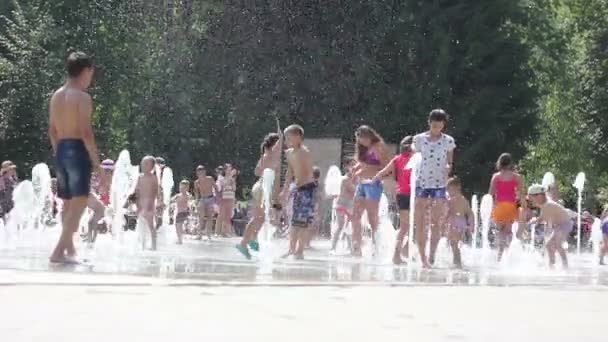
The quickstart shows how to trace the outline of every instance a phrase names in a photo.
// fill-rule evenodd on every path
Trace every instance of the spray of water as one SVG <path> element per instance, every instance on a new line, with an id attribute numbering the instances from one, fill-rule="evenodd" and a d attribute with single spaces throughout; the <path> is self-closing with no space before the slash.
<path id="1" fill-rule="evenodd" d="M 479 222 L 479 202 L 478 198 L 476 194 L 475 193 L 472 197 L 471 202 L 473 214 L 473 221 L 474 219 L 473 226 L 472 239 L 472 243 L 471 247 L 474 252 L 477 247 L 478 232 Z"/>
<path id="2" fill-rule="evenodd" d="M 487 194 L 482 197 L 480 208 L 480 213 L 482 224 L 482 262 L 485 262 L 489 256 L 490 250 L 489 232 L 490 226 L 491 214 L 493 206 L 493 199 L 491 195 Z"/>
<path id="3" fill-rule="evenodd" d="M 397 232 L 395 231 L 390 214 L 389 209 L 388 201 L 387 197 L 383 194 L 380 200 L 378 213 L 379 221 L 378 230 L 376 234 L 376 243 L 374 255 L 377 261 L 392 263 L 393 249 L 395 245 Z"/>
<path id="4" fill-rule="evenodd" d="M 573 185 L 577 190 L 577 231 L 577 254 L 580 255 L 581 253 L 581 234 L 582 236 L 581 228 L 581 224 L 582 202 L 582 193 L 584 189 L 584 186 L 586 179 L 584 171 L 577 174 L 575 181 Z"/>
<path id="5" fill-rule="evenodd" d="M 35 204 L 33 208 L 33 214 L 36 219 L 35 224 L 36 228 L 42 228 L 50 216 L 52 199 L 51 178 L 50 172 L 48 166 L 43 163 L 38 163 L 32 170 L 32 183 L 35 199 Z"/>
<path id="6" fill-rule="evenodd" d="M 420 153 L 415 153 L 410 159 L 406 165 L 406 169 L 411 170 L 410 177 L 410 200 L 409 225 L 408 237 L 407 239 L 409 254 L 409 262 L 410 270 L 414 263 L 414 228 L 416 189 L 416 183 L 421 162 L 422 162 L 422 157 Z"/>
<path id="7" fill-rule="evenodd" d="M 272 190 L 275 174 L 274 170 L 270 169 L 265 169 L 262 176 L 263 198 L 264 207 L 265 211 L 265 217 L 264 222 L 260 231 L 258 235 L 258 240 L 261 246 L 266 248 L 270 246 L 272 238 L 275 232 L 276 228 L 271 224 L 270 219 L 271 200 Z"/>
<path id="8" fill-rule="evenodd" d="M 162 173 L 161 184 L 164 208 L 163 212 L 163 216 L 162 220 L 163 224 L 158 233 L 159 241 L 159 246 L 167 242 L 172 240 L 172 237 L 170 235 L 170 224 L 169 226 L 170 219 L 169 215 L 170 207 L 171 196 L 173 189 L 174 185 L 174 179 L 172 169 L 167 166 L 165 166 Z"/>

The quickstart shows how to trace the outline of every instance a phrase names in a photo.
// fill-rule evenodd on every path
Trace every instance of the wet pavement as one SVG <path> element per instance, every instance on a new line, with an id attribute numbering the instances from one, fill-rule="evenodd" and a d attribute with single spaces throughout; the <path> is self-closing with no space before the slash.
<path id="1" fill-rule="evenodd" d="M 497 264 L 492 254 L 483 264 L 479 260 L 481 256 L 464 254 L 464 260 L 469 262 L 464 271 L 450 267 L 449 262 L 437 263 L 437 267 L 428 271 L 416 266 L 394 266 L 387 260 L 381 261 L 371 257 L 355 258 L 345 255 L 332 256 L 328 254 L 329 246 L 328 241 L 315 241 L 313 250 L 307 251 L 305 260 L 280 259 L 279 255 L 287 249 L 286 241 L 277 241 L 267 253 L 247 260 L 234 249 L 237 239 L 218 239 L 210 242 L 187 240 L 183 246 L 165 245 L 158 251 L 133 252 L 115 251 L 110 248 L 109 242 L 102 239 L 94 250 L 80 246 L 80 255 L 89 260 L 87 264 L 76 266 L 59 266 L 48 263 L 49 248 L 20 248 L 0 250 L 0 269 L 5 276 L 0 276 L 0 284 L 76 284 L 99 284 L 104 282 L 126 284 L 211 285 L 253 285 L 276 286 L 293 285 L 326 286 L 376 285 L 387 286 L 435 285 L 464 286 L 591 286 L 608 287 L 608 267 L 599 267 L 590 255 L 570 255 L 570 268 L 566 270 L 558 268 L 554 270 L 549 269 L 540 255 L 526 258 L 520 257 L 518 263 Z"/>
<path id="2" fill-rule="evenodd" d="M 281 259 L 278 255 L 286 250 L 286 241 L 278 241 L 252 260 L 247 260 L 234 249 L 236 238 L 209 242 L 188 240 L 183 246 L 167 244 L 154 253 L 118 248 L 102 238 L 92 250 L 79 245 L 80 255 L 89 260 L 88 264 L 70 267 L 50 265 L 48 240 L 37 246 L 17 246 L 0 249 L 0 312 L 2 316 L 0 334 L 3 340 L 14 342 L 49 341 L 147 341 L 151 342 L 173 340 L 182 342 L 197 341 L 353 341 L 411 339 L 422 341 L 590 341 L 607 341 L 603 318 L 608 316 L 608 267 L 599 267 L 590 255 L 571 256 L 571 269 L 549 270 L 540 255 L 512 255 L 505 264 L 497 265 L 493 256 L 464 250 L 468 270 L 454 270 L 444 258 L 433 270 L 422 270 L 416 266 L 392 266 L 388 260 L 370 257 L 329 256 L 327 241 L 317 241 L 302 261 Z"/>

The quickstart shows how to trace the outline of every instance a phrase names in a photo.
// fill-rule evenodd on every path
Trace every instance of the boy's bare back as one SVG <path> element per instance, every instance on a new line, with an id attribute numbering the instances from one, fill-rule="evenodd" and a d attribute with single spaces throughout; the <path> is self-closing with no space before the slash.
<path id="1" fill-rule="evenodd" d="M 139 178 L 136 191 L 137 193 L 137 202 L 138 210 L 151 211 L 155 211 L 155 202 L 157 198 L 158 194 L 158 189 L 159 187 L 157 177 L 153 174 L 142 174 Z"/>
<path id="2" fill-rule="evenodd" d="M 309 150 L 306 146 L 302 145 L 300 148 L 296 149 L 292 148 L 288 149 L 286 153 L 288 166 L 292 170 L 295 181 L 297 187 L 308 184 L 313 182 L 313 163 L 312 156 Z"/>
<path id="3" fill-rule="evenodd" d="M 91 126 L 92 101 L 90 95 L 82 90 L 65 86 L 61 86 L 53 95 L 50 101 L 50 125 L 56 132 L 58 140 L 63 139 L 83 139 L 85 133 Z"/>

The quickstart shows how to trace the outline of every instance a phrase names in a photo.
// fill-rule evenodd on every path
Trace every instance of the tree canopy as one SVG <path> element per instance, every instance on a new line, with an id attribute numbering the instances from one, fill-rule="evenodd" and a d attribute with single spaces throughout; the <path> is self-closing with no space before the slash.
<path id="1" fill-rule="evenodd" d="M 6 157 L 25 167 L 51 159 L 46 131 L 49 94 L 64 81 L 63 61 L 69 46 L 93 53 L 98 72 L 91 92 L 96 106 L 95 131 L 104 155 L 114 158 L 125 147 L 138 157 L 148 153 L 165 157 L 178 176 L 190 176 L 196 164 L 216 165 L 229 160 L 242 169 L 250 179 L 262 136 L 273 129 L 277 118 L 283 123 L 302 123 L 309 137 L 352 137 L 354 127 L 364 123 L 373 126 L 390 143 L 425 129 L 428 111 L 439 106 L 451 115 L 448 133 L 456 138 L 457 146 L 455 170 L 469 192 L 486 192 L 494 162 L 501 152 L 512 152 L 528 181 L 540 180 L 544 171 L 552 171 L 567 190 L 577 171 L 587 172 L 595 191 L 608 187 L 607 151 L 608 5 L 603 0 L 482 0 L 438 1 L 386 0 L 366 1 L 270 0 L 249 2 L 225 0 L 95 0 L 13 0 L 0 4 L 0 146 Z"/>

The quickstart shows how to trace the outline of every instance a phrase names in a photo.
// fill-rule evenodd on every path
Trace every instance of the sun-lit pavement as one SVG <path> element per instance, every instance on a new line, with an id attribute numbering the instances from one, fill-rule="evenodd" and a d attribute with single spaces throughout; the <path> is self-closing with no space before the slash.
<path id="1" fill-rule="evenodd" d="M 3 341 L 89 341 L 307 341 L 390 341 L 395 340 L 446 341 L 606 341 L 605 319 L 608 314 L 608 295 L 605 290 L 596 288 L 461 287 L 263 287 L 70 286 L 0 286 L 0 298 L 2 314 L 0 333 Z"/>
<path id="2" fill-rule="evenodd" d="M 570 270 L 548 270 L 541 260 L 520 259 L 533 265 L 518 264 L 498 266 L 491 262 L 484 266 L 477 260 L 470 259 L 472 265 L 465 271 L 454 270 L 444 265 L 432 270 L 395 266 L 370 258 L 355 259 L 344 256 L 328 256 L 326 242 L 316 242 L 317 249 L 309 251 L 305 261 L 284 260 L 276 257 L 286 247 L 283 241 L 277 243 L 271 257 L 246 260 L 233 248 L 236 239 L 207 242 L 188 241 L 184 246 L 167 246 L 157 252 L 112 255 L 112 248 L 101 247 L 95 250 L 80 249 L 82 255 L 91 258 L 89 265 L 73 267 L 49 265 L 45 248 L 20 248 L 0 250 L 0 335 L 3 341 L 165 341 L 169 339 L 177 341 L 366 341 L 415 339 L 421 341 L 607 341 L 604 320 L 608 315 L 608 268 L 596 266 L 589 256 L 573 257 Z"/>

